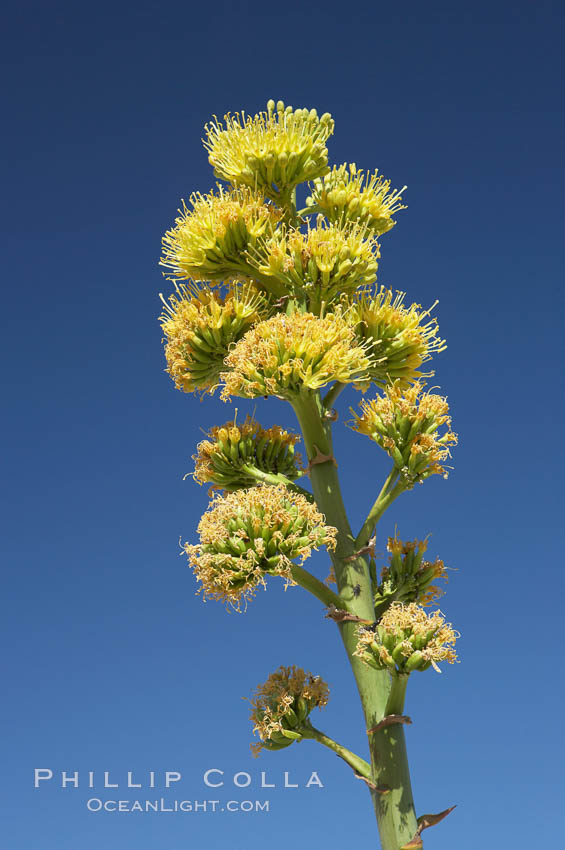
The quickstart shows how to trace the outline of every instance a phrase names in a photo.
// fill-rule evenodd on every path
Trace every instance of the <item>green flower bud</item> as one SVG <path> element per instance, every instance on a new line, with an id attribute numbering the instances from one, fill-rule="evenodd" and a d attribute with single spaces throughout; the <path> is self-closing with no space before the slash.
<path id="1" fill-rule="evenodd" d="M 167 370 L 173 379 L 177 388 L 186 392 L 203 391 L 212 392 L 217 385 L 224 359 L 231 345 L 236 342 L 265 314 L 265 300 L 249 286 L 233 286 L 226 296 L 222 296 L 210 289 L 201 290 L 193 284 L 176 286 L 176 292 L 166 301 L 162 298 L 164 306 L 160 321 L 166 340 L 165 354 L 167 362 Z"/>
<path id="2" fill-rule="evenodd" d="M 438 662 L 445 661 L 452 664 L 458 660 L 453 645 L 459 636 L 445 620 L 440 611 L 428 613 L 420 606 L 415 603 L 405 604 L 395 601 L 387 610 L 375 628 L 359 628 L 358 633 L 358 643 L 354 654 L 370 666 L 380 669 L 388 669 L 394 674 L 407 674 L 416 670 L 424 670 L 432 666 L 439 672 Z"/>
<path id="3" fill-rule="evenodd" d="M 320 216 L 315 227 L 308 226 L 307 232 L 282 227 L 261 239 L 249 252 L 249 261 L 261 275 L 272 275 L 290 293 L 304 298 L 308 307 L 312 312 L 319 313 L 322 305 L 330 305 L 359 288 L 374 284 L 378 267 L 379 247 L 374 237 L 368 230 L 353 223 L 337 224 L 326 224 Z"/>
<path id="4" fill-rule="evenodd" d="M 390 192 L 390 180 L 386 180 L 376 172 L 371 175 L 357 169 L 355 164 L 334 166 L 332 170 L 321 178 L 315 180 L 311 195 L 306 202 L 309 206 L 317 206 L 329 220 L 337 222 L 354 221 L 365 225 L 377 235 L 381 235 L 391 229 L 396 223 L 392 218 L 393 213 L 406 208 L 401 203 L 403 190 Z"/>
<path id="5" fill-rule="evenodd" d="M 205 127 L 206 137 L 204 144 L 209 153 L 209 159 L 216 175 L 236 187 L 247 186 L 274 200 L 288 194 L 299 183 L 321 176 L 328 172 L 326 141 L 333 132 L 334 122 L 326 112 L 320 119 L 315 110 L 295 109 L 278 100 L 275 108 L 274 101 L 268 100 L 267 110 L 252 117 L 242 113 L 226 114 L 223 125 L 216 119 Z"/>
<path id="6" fill-rule="evenodd" d="M 429 318 L 431 310 L 423 310 L 417 303 L 408 307 L 404 306 L 404 292 L 393 294 L 392 290 L 380 287 L 373 296 L 366 292 L 355 298 L 347 315 L 359 340 L 371 345 L 373 363 L 368 373 L 368 381 L 357 383 L 360 388 L 366 390 L 372 382 L 384 388 L 394 381 L 402 382 L 404 387 L 421 377 L 429 377 L 432 373 L 424 373 L 419 369 L 435 354 L 442 352 L 446 348 L 445 341 L 439 337 L 437 321 Z"/>
<path id="7" fill-rule="evenodd" d="M 450 456 L 449 446 L 457 444 L 457 436 L 450 430 L 451 422 L 447 400 L 441 396 L 423 391 L 423 384 L 419 381 L 407 389 L 403 389 L 402 382 L 398 381 L 386 388 L 384 396 L 371 401 L 364 400 L 361 404 L 361 417 L 352 411 L 355 417 L 353 429 L 368 436 L 391 456 L 405 486 L 409 488 L 433 474 L 440 474 L 447 479 L 447 468 L 441 464 Z M 442 434 L 439 430 L 443 425 L 447 429 Z"/>
<path id="8" fill-rule="evenodd" d="M 216 280 L 226 280 L 239 276 L 249 276 L 250 269 L 245 260 L 245 252 L 254 245 L 259 237 L 269 232 L 281 216 L 280 211 L 265 202 L 262 196 L 247 187 L 227 193 L 220 185 L 218 192 L 205 195 L 196 192 L 190 196 L 191 210 L 184 204 L 175 222 L 175 227 L 165 233 L 162 241 L 163 254 L 160 264 L 169 270 L 173 279 Z"/>
<path id="9" fill-rule="evenodd" d="M 253 486 L 261 473 L 280 474 L 293 481 L 300 476 L 301 460 L 294 448 L 300 437 L 277 426 L 265 430 L 254 420 L 247 418 L 243 424 L 237 426 L 235 421 L 229 421 L 220 427 L 216 426 L 211 429 L 206 440 L 199 443 L 196 454 L 193 458 L 195 462 L 194 479 L 201 484 L 209 483 L 216 487 L 231 491 Z"/>
<path id="10" fill-rule="evenodd" d="M 365 348 L 356 344 L 352 330 L 339 312 L 319 318 L 309 313 L 294 313 L 291 317 L 281 313 L 254 326 L 230 351 L 225 360 L 226 367 L 230 370 L 221 374 L 225 385 L 221 398 L 226 399 L 233 395 L 250 398 L 271 395 L 292 399 L 304 388 L 317 389 L 333 381 L 350 383 L 366 373 L 371 358 Z"/>
<path id="11" fill-rule="evenodd" d="M 405 542 L 396 537 L 388 539 L 389 563 L 381 569 L 380 579 L 375 596 L 375 604 L 377 608 L 385 602 L 397 601 L 406 603 L 417 602 L 425 606 L 430 604 L 444 593 L 431 582 L 438 578 L 446 578 L 446 569 L 444 563 L 438 558 L 432 563 L 423 559 L 427 546 L 427 541 L 416 540 Z"/>
<path id="12" fill-rule="evenodd" d="M 201 519 L 198 527 L 200 545 L 185 544 L 184 548 L 206 597 L 222 600 L 240 610 L 242 601 L 252 597 L 258 588 L 266 585 L 266 576 L 281 576 L 292 585 L 292 564 L 299 559 L 301 563 L 311 555 L 312 550 L 324 545 L 329 549 L 335 549 L 337 532 L 334 527 L 326 525 L 324 516 L 303 496 L 289 490 L 282 484 L 277 486 L 261 485 L 245 490 L 239 490 L 224 496 L 215 495 L 208 510 Z"/>
<path id="13" fill-rule="evenodd" d="M 252 745 L 253 752 L 257 757 L 262 749 L 281 749 L 303 738 L 302 731 L 312 710 L 326 706 L 329 696 L 329 689 L 326 683 L 319 677 L 293 666 L 279 668 L 275 673 L 271 674 L 266 682 L 259 686 L 251 702 L 252 707 L 251 718 L 254 724 L 253 731 L 259 735 L 260 742 Z"/>

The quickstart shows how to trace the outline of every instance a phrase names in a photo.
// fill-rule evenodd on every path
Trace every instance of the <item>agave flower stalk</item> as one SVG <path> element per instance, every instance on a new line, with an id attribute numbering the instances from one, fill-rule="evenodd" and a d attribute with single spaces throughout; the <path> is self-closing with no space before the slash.
<path id="1" fill-rule="evenodd" d="M 374 786 L 371 790 L 383 850 L 398 850 L 416 834 L 417 822 L 412 792 L 403 726 L 398 724 L 369 735 L 369 743 Z M 337 467 L 329 462 L 312 466 L 311 476 L 314 495 L 329 521 L 338 529 L 338 543 L 332 555 L 332 559 L 340 597 L 347 601 L 349 610 L 361 620 L 374 621 L 375 615 L 372 582 L 366 557 L 356 554 L 355 537 L 351 529 L 342 496 Z M 367 729 L 375 728 L 387 715 L 390 709 L 389 696 L 391 689 L 390 674 L 384 670 L 375 670 L 364 663 L 357 654 L 358 638 L 356 623 L 344 621 L 338 626 L 355 678 L 363 709 Z M 333 457 L 330 424 L 324 420 L 320 396 L 302 397 L 294 407 L 304 435 L 308 456 L 314 458 L 318 452 Z M 394 706 L 395 713 L 402 714 L 404 701 L 399 698 Z M 390 791 L 384 796 L 378 789 L 383 785 Z"/>
<path id="2" fill-rule="evenodd" d="M 386 536 L 386 511 L 391 504 L 435 475 L 447 478 L 451 448 L 457 444 L 446 398 L 426 388 L 429 361 L 446 347 L 431 311 L 376 283 L 381 248 L 377 239 L 396 225 L 393 216 L 404 208 L 402 197 L 383 176 L 346 164 L 330 167 L 326 143 L 333 130 L 332 116 L 272 101 L 255 117 L 232 113 L 207 125 L 205 144 L 216 179 L 226 182 L 206 195 L 193 194 L 164 238 L 162 263 L 176 286 L 161 317 L 168 371 L 178 390 L 211 393 L 218 387 L 224 402 L 273 396 L 292 406 L 300 434 L 275 426 L 265 427 L 249 417 L 238 424 L 236 416 L 210 428 L 194 454 L 194 480 L 216 491 L 198 526 L 198 539 L 184 546 L 203 595 L 243 612 L 257 591 L 282 578 L 286 585 L 304 589 L 318 599 L 338 628 L 359 693 L 368 743 L 367 760 L 312 724 L 311 713 L 327 705 L 329 690 L 324 680 L 295 666 L 280 667 L 251 698 L 255 753 L 272 757 L 293 744 L 311 740 L 333 751 L 370 789 L 383 850 L 413 850 L 422 846 L 421 831 L 452 811 L 417 819 L 406 748 L 404 708 L 410 677 L 457 661 L 454 645 L 458 635 L 440 611 L 430 609 L 442 592 L 435 582 L 446 577 L 442 559 L 426 560 L 427 540 L 403 541 L 388 528 L 388 561 L 377 567 L 376 544 Z M 352 526 L 341 491 L 339 459 L 334 457 L 333 430 L 340 425 L 334 406 L 346 386 L 370 395 L 352 410 L 351 429 L 366 438 L 362 472 L 374 463 L 376 478 L 379 450 L 390 468 L 372 494 L 373 506 Z M 316 549 L 327 551 L 336 588 L 305 568 L 304 563 Z M 296 186 L 311 180 L 306 209 L 296 209 Z M 294 447 L 303 438 L 305 464 Z"/>

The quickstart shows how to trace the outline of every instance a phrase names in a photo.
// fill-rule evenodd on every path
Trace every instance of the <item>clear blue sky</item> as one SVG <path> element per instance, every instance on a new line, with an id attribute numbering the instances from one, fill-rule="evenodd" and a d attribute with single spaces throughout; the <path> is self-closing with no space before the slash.
<path id="1" fill-rule="evenodd" d="M 395 526 L 407 538 L 433 533 L 429 550 L 455 568 L 442 608 L 462 633 L 459 666 L 412 677 L 407 709 L 415 720 L 407 735 L 419 813 L 459 806 L 446 822 L 425 834 L 427 850 L 546 846 L 562 837 L 562 627 L 562 383 L 563 9 L 558 3 L 496 2 L 205 3 L 167 2 L 36 3 L 23 1 L 4 11 L 3 254 L 4 482 L 7 496 L 2 510 L 4 677 L 0 850 L 194 850 L 306 847 L 376 846 L 376 832 L 368 794 L 335 757 L 310 742 L 252 761 L 245 696 L 279 664 L 297 664 L 325 676 L 334 696 L 318 725 L 361 752 L 364 742 L 361 714 L 337 634 L 317 604 L 297 588 L 284 593 L 273 581 L 241 617 L 201 600 L 176 542 L 192 538 L 207 492 L 183 479 L 201 429 L 228 418 L 232 410 L 218 400 L 202 402 L 177 392 L 163 370 L 158 293 L 169 289 L 157 266 L 161 233 L 170 225 L 181 197 L 213 185 L 201 139 L 203 123 L 215 112 L 262 109 L 269 97 L 333 113 L 336 123 L 330 159 L 378 168 L 398 186 L 408 183 L 408 209 L 382 241 L 381 281 L 427 305 L 439 297 L 438 318 L 449 349 L 436 359 L 436 382 L 449 396 L 460 441 L 450 481 L 432 480 L 394 505 L 383 524 L 380 545 Z M 102 772 L 181 770 L 175 798 L 271 799 L 271 813 L 117 814 L 86 812 L 89 788 L 32 787 L 34 767 Z M 387 467 L 377 448 L 344 428 L 337 436 L 345 487 L 355 522 L 360 522 Z M 200 776 L 209 767 L 253 773 L 251 789 L 209 791 Z M 326 788 L 262 791 L 257 785 L 263 769 L 279 784 L 286 769 L 301 783 L 316 769 Z M 264 424 L 293 419 L 274 399 L 258 407 Z M 327 566 L 321 554 L 311 568 L 325 577 Z M 343 419 L 354 392 L 340 399 Z"/>

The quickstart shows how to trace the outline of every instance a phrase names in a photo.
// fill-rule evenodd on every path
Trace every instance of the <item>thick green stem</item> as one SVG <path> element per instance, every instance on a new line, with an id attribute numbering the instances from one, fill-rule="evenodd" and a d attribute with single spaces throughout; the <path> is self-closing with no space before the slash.
<path id="1" fill-rule="evenodd" d="M 369 763 L 325 734 L 318 730 L 309 723 L 304 731 L 304 736 L 314 739 L 334 752 L 348 764 L 355 772 L 355 773 L 368 779 L 371 777 L 371 767 Z"/>
<path id="2" fill-rule="evenodd" d="M 403 727 L 397 724 L 370 735 L 371 762 L 375 787 L 371 792 L 376 813 L 383 850 L 397 850 L 415 835 L 417 824 L 412 796 Z M 326 521 L 338 529 L 338 545 L 332 556 L 340 597 L 347 602 L 351 612 L 363 619 L 374 621 L 375 617 L 371 583 L 367 561 L 364 557 L 353 557 L 358 548 L 349 523 L 342 497 L 337 468 L 330 460 L 311 465 L 311 481 L 317 505 L 326 517 Z M 357 644 L 356 623 L 345 622 L 338 625 L 355 677 L 368 729 L 376 725 L 386 716 L 390 689 L 390 675 L 385 671 L 376 671 L 366 665 L 354 654 Z M 320 454 L 332 457 L 331 422 L 324 418 L 324 409 L 318 392 L 305 391 L 292 402 L 304 437 L 308 460 L 315 461 Z M 383 794 L 376 790 L 379 786 L 387 786 L 389 793 Z M 372 531 L 373 515 L 368 523 Z"/>
<path id="3" fill-rule="evenodd" d="M 386 795 L 381 795 L 375 802 L 380 837 L 383 850 L 397 850 L 412 839 L 417 829 L 417 821 L 415 815 L 406 747 L 404 724 L 395 723 L 379 730 L 370 736 L 373 771 L 377 785 L 390 789 Z M 406 688 L 409 676 L 405 675 L 392 676 L 392 684 L 386 708 L 386 715 L 394 714 L 403 715 Z"/>
<path id="4" fill-rule="evenodd" d="M 339 609 L 344 607 L 343 601 L 326 585 L 310 573 L 298 565 L 294 564 L 291 569 L 292 578 L 303 588 L 309 591 L 327 607 L 334 606 Z"/>
<path id="5" fill-rule="evenodd" d="M 361 585 L 361 591 L 366 590 L 369 595 L 357 606 L 364 609 L 364 614 L 357 613 L 366 619 L 373 620 L 373 608 L 371 596 L 371 585 L 367 564 L 363 558 L 347 560 L 355 553 L 353 536 L 344 505 L 339 482 L 338 471 L 332 459 L 319 463 L 318 456 L 323 455 L 333 459 L 333 451 L 331 433 L 331 423 L 324 419 L 322 403 L 318 394 L 311 391 L 306 391 L 292 401 L 303 435 L 308 459 L 311 463 L 310 476 L 316 502 L 325 515 L 328 523 L 338 528 L 338 538 L 337 547 L 332 556 L 340 594 L 347 600 L 348 596 L 360 598 L 362 594 L 352 592 L 357 586 Z"/>

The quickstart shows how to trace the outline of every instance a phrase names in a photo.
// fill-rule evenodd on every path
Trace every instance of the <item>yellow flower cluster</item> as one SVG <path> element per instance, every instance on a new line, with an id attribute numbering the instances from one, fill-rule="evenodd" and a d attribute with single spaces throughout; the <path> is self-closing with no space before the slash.
<path id="1" fill-rule="evenodd" d="M 251 702 L 252 706 L 251 719 L 254 724 L 253 731 L 259 734 L 260 743 L 253 745 L 252 749 L 257 756 L 261 749 L 277 750 L 285 747 L 297 740 L 301 740 L 303 736 L 300 731 L 312 710 L 327 705 L 329 696 L 329 688 L 321 678 L 294 666 L 290 667 L 281 666 L 275 673 L 271 674 L 266 682 L 259 686 Z"/>
<path id="2" fill-rule="evenodd" d="M 353 411 L 355 419 L 353 429 L 368 436 L 391 456 L 405 486 L 410 487 L 433 474 L 440 474 L 447 478 L 447 470 L 442 464 L 450 455 L 449 446 L 457 444 L 457 436 L 451 432 L 451 419 L 447 401 L 444 397 L 423 391 L 423 385 L 420 381 L 405 390 L 399 381 L 385 389 L 385 394 L 371 401 L 363 400 L 361 404 L 361 417 Z M 443 426 L 447 429 L 442 433 L 438 430 Z"/>
<path id="3" fill-rule="evenodd" d="M 277 426 L 265 430 L 253 419 L 248 418 L 244 423 L 238 426 L 235 421 L 229 421 L 220 427 L 214 426 L 210 431 L 207 439 L 199 443 L 195 460 L 194 478 L 201 484 L 208 483 L 227 490 L 235 490 L 254 485 L 260 478 L 262 473 L 277 475 L 282 474 L 288 479 L 293 480 L 300 476 L 300 455 L 295 454 L 295 444 L 301 438 Z"/>
<path id="4" fill-rule="evenodd" d="M 362 627 L 358 632 L 358 644 L 354 654 L 361 658 L 365 663 L 376 669 L 388 669 L 394 674 L 407 674 L 416 670 L 423 671 L 431 666 L 440 673 L 438 662 L 446 661 L 451 664 L 458 660 L 453 646 L 459 636 L 445 620 L 441 612 L 428 613 L 421 607 L 414 603 L 406 605 L 395 601 L 387 610 L 375 628 L 367 629 Z"/>
<path id="5" fill-rule="evenodd" d="M 416 540 L 404 542 L 397 537 L 388 539 L 389 563 L 381 571 L 379 587 L 375 597 L 375 603 L 378 608 L 380 603 L 390 601 L 413 602 L 417 601 L 424 606 L 428 605 L 443 594 L 442 590 L 431 582 L 437 579 L 446 577 L 446 569 L 442 560 L 438 558 L 433 562 L 423 560 L 427 547 L 427 541 Z"/>
<path id="6" fill-rule="evenodd" d="M 251 117 L 243 113 L 227 114 L 224 119 L 225 127 L 216 119 L 205 127 L 207 137 L 204 144 L 209 153 L 209 160 L 217 177 L 238 186 L 247 186 L 260 191 L 266 196 L 276 200 L 285 195 L 296 185 L 324 174 L 328 169 L 327 139 L 333 132 L 334 123 L 328 112 L 319 117 L 315 109 L 293 109 L 279 100 L 276 105 L 272 99 L 267 105 L 267 111 Z"/>
<path id="7" fill-rule="evenodd" d="M 229 370 L 220 375 L 225 384 L 221 397 L 227 399 L 232 395 L 250 398 L 272 395 L 290 399 L 296 396 L 303 387 L 316 389 L 334 381 L 348 383 L 363 379 L 371 362 L 367 349 L 356 340 L 353 330 L 338 312 L 319 318 L 309 313 L 295 313 L 291 315 L 280 314 L 257 324 L 231 349 L 224 362 Z"/>
<path id="8" fill-rule="evenodd" d="M 206 597 L 226 601 L 238 608 L 242 600 L 252 597 L 259 586 L 265 586 L 266 575 L 282 576 L 292 583 L 291 570 L 293 561 L 299 558 L 302 562 L 310 556 L 313 549 L 323 544 L 329 549 L 335 549 L 337 532 L 334 527 L 326 525 L 324 516 L 304 496 L 292 492 L 283 485 L 261 485 L 222 496 L 215 495 L 207 512 L 202 516 L 198 528 L 200 545 L 185 544 L 184 548 Z"/>
<path id="9" fill-rule="evenodd" d="M 253 324 L 262 317 L 264 305 L 261 297 L 249 286 L 235 286 L 225 297 L 210 289 L 201 290 L 192 284 L 186 285 L 176 285 L 176 294 L 171 295 L 168 302 L 163 299 L 164 309 L 160 321 L 166 340 L 165 353 L 167 364 L 167 371 L 173 379 L 177 388 L 187 392 L 198 390 L 211 391 L 217 384 L 229 346 L 241 338 Z"/>
<path id="10" fill-rule="evenodd" d="M 311 312 L 319 313 L 322 304 L 329 305 L 344 294 L 350 293 L 359 287 L 371 285 L 375 280 L 378 266 L 379 248 L 377 242 L 365 229 L 354 224 L 326 224 L 320 216 L 315 228 L 308 226 L 307 232 L 283 227 L 261 241 L 250 256 L 250 261 L 262 275 L 276 278 L 290 294 L 303 296 Z"/>
<path id="11" fill-rule="evenodd" d="M 391 182 L 378 175 L 377 171 L 373 174 L 365 174 L 363 170 L 358 170 L 354 164 L 336 166 L 322 178 L 315 180 L 312 194 L 306 201 L 307 205 L 324 213 L 329 220 L 338 222 L 355 221 L 365 225 L 377 235 L 385 233 L 395 225 L 392 215 L 406 207 L 400 204 L 405 186 L 399 191 L 390 191 Z"/>
<path id="12" fill-rule="evenodd" d="M 419 304 L 413 304 L 409 307 L 404 306 L 404 292 L 393 294 L 392 290 L 381 287 L 373 296 L 365 292 L 355 299 L 348 313 L 348 319 L 355 327 L 357 335 L 361 341 L 370 343 L 374 362 L 369 370 L 370 381 L 384 387 L 392 381 L 398 380 L 406 384 L 424 376 L 419 370 L 422 364 L 446 348 L 445 341 L 440 338 L 436 319 L 429 319 L 430 310 L 422 310 Z"/>
<path id="13" fill-rule="evenodd" d="M 249 274 L 250 270 L 245 260 L 245 252 L 280 219 L 280 212 L 273 206 L 265 203 L 262 196 L 248 188 L 227 192 L 220 186 L 217 193 L 212 192 L 206 195 L 195 193 L 190 197 L 191 209 L 183 205 L 172 229 L 166 232 L 162 240 L 163 252 L 160 264 L 170 271 L 172 278 L 181 279 L 192 278 L 199 281 L 208 280 L 225 280 Z"/>

